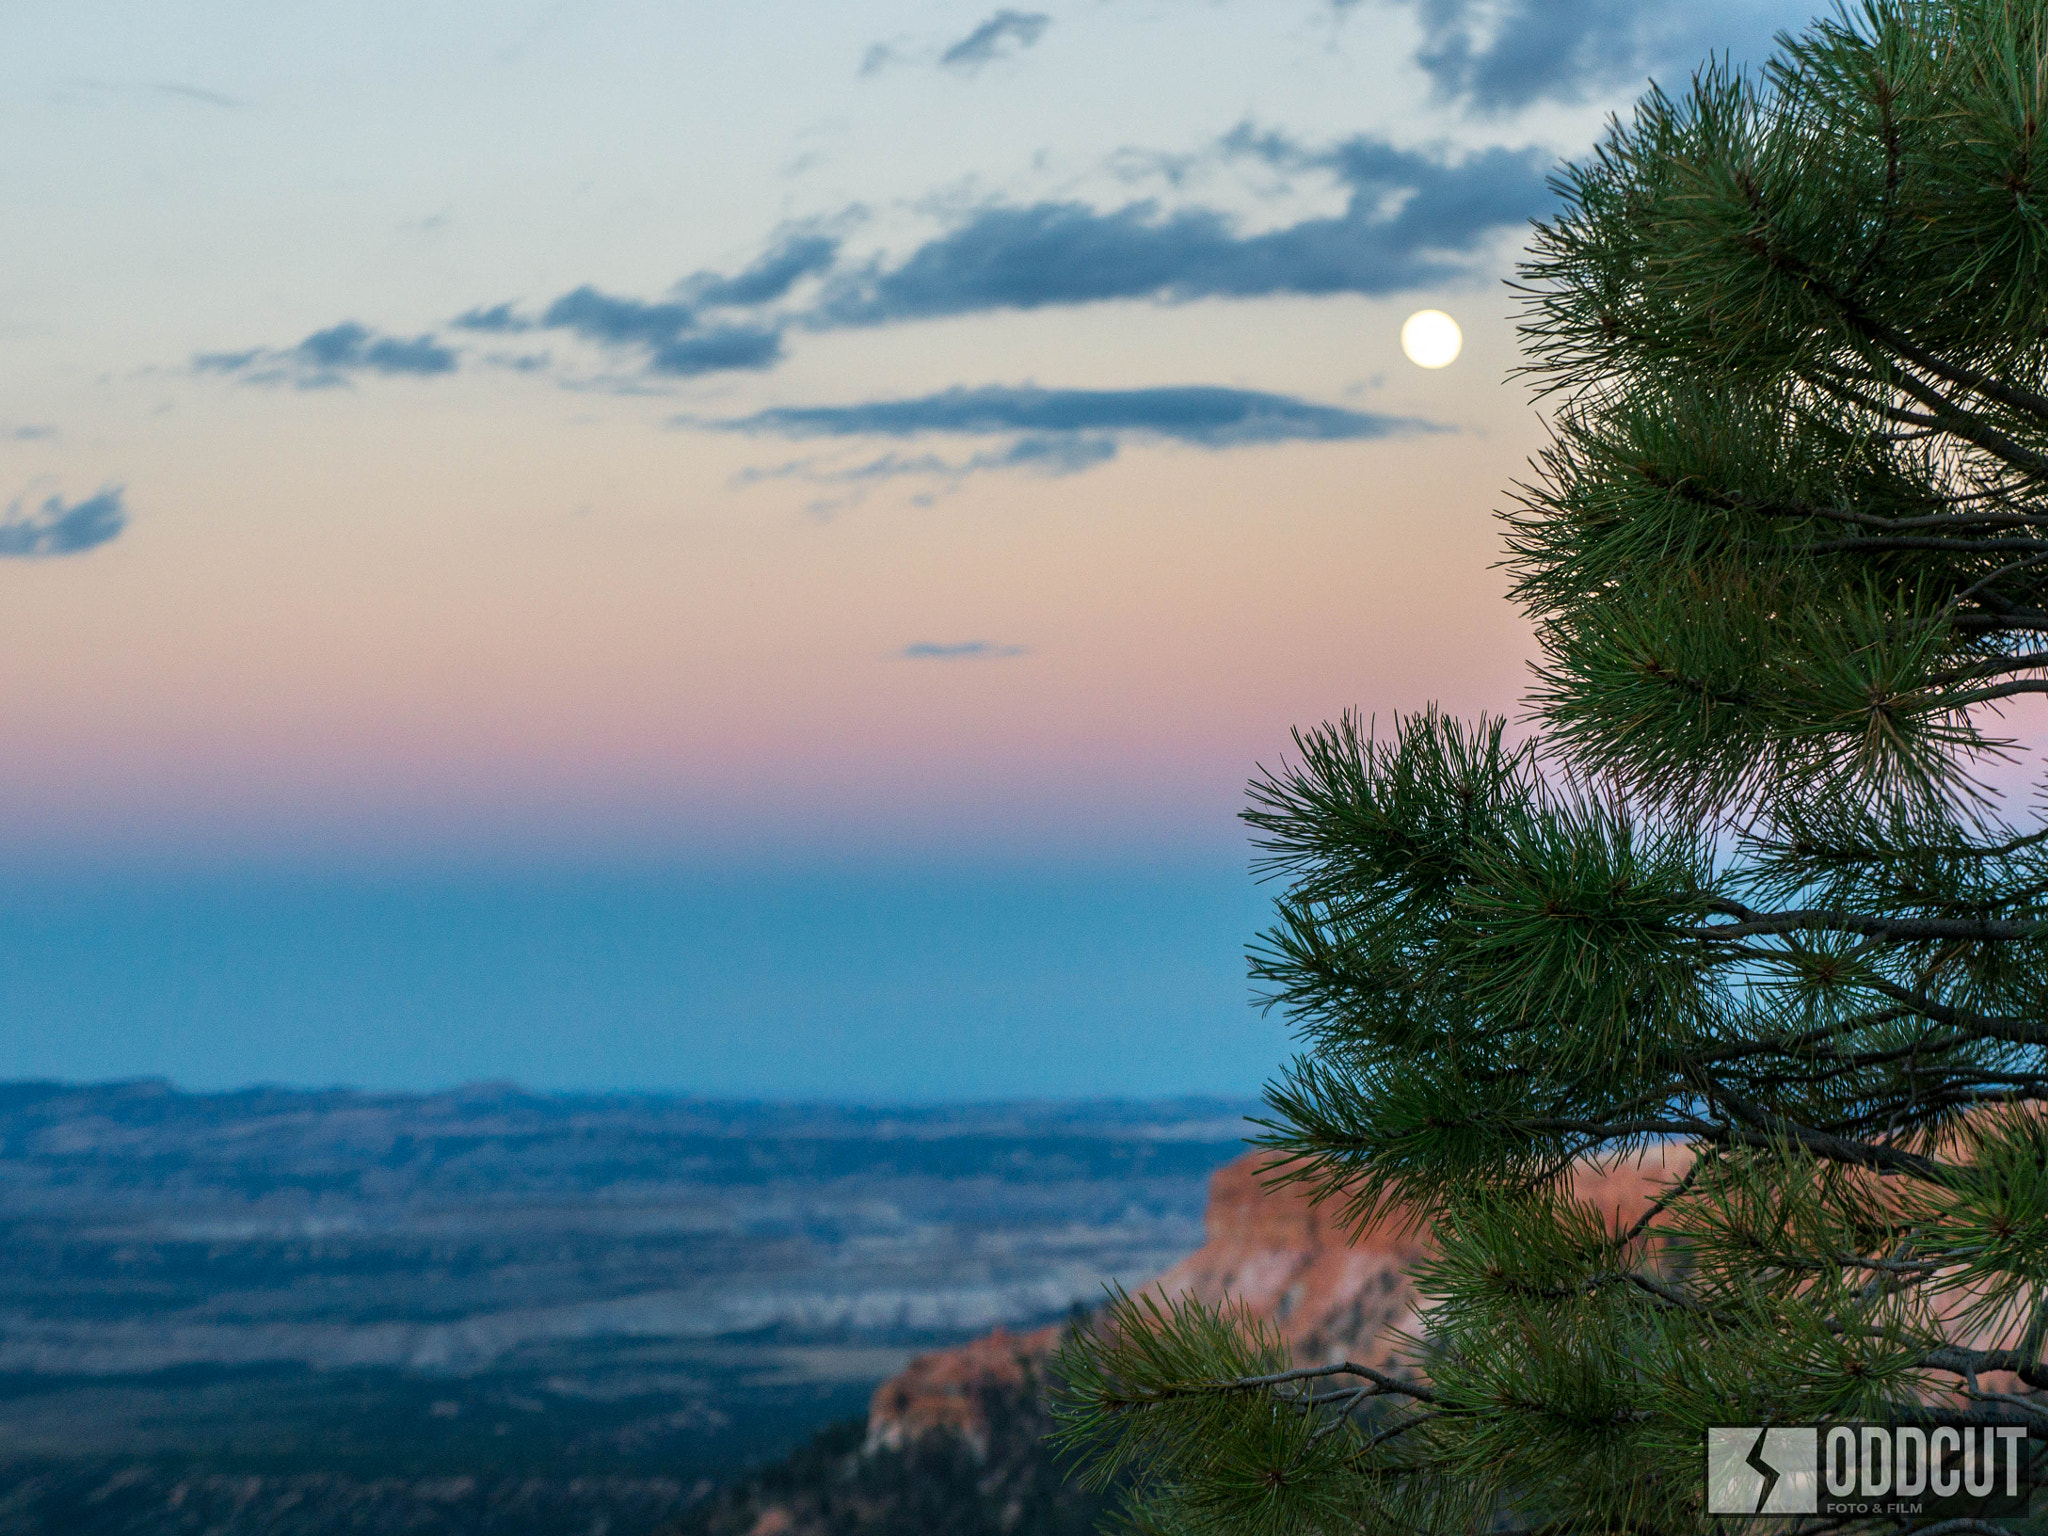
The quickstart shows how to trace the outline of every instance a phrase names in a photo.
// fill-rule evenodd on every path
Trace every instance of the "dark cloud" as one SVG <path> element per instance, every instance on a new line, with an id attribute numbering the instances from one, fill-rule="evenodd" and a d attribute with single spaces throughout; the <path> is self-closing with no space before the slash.
<path id="1" fill-rule="evenodd" d="M 1050 24 L 1051 18 L 1044 13 L 1027 13 L 1004 9 L 990 16 L 967 35 L 946 49 L 939 60 L 942 65 L 972 71 L 1008 52 L 1020 52 L 1036 44 Z"/>
<path id="2" fill-rule="evenodd" d="M 692 308 L 672 302 L 650 302 L 607 295 L 587 285 L 557 298 L 540 317 L 542 326 L 568 329 L 592 341 L 607 344 L 636 344 L 659 347 L 695 324 L 696 314 Z"/>
<path id="3" fill-rule="evenodd" d="M 1413 0 L 1425 39 L 1416 61 L 1430 74 L 1441 94 L 1486 113 L 1512 111 L 1542 100 L 1577 101 L 1599 90 L 1651 76 L 1685 76 L 1712 52 L 1731 53 L 1738 62 L 1764 58 L 1775 30 L 1805 22 L 1813 8 L 1774 0 L 1734 0 L 1708 7 L 1691 0 L 1507 0 Z"/>
<path id="4" fill-rule="evenodd" d="M 838 406 L 784 407 L 712 424 L 735 430 L 791 437 L 1020 433 L 1034 455 L 1053 456 L 1062 437 L 1126 434 L 1163 438 L 1215 448 L 1279 442 L 1360 440 L 1434 428 L 1427 422 L 1352 411 L 1277 394 L 1212 386 L 1168 386 L 1123 390 L 1087 390 L 991 386 L 972 389 L 958 387 L 930 396 Z"/>
<path id="5" fill-rule="evenodd" d="M 1344 211 L 1250 234 L 1218 209 L 1196 206 L 1169 211 L 1148 200 L 1105 211 L 1077 201 L 981 207 L 898 260 L 844 261 L 839 241 L 812 228 L 781 234 L 756 260 L 734 275 L 699 271 L 656 300 L 608 293 L 588 283 L 562 294 L 535 314 L 506 301 L 473 308 L 448 322 L 455 331 L 506 335 L 545 329 L 565 330 L 597 346 L 638 351 L 637 379 L 618 373 L 605 387 L 772 367 L 783 358 L 787 329 L 831 330 L 982 312 L 1129 300 L 1171 302 L 1220 297 L 1397 293 L 1466 277 L 1490 239 L 1551 206 L 1544 156 L 1535 150 L 1491 149 L 1451 160 L 1362 136 L 1319 148 L 1241 127 L 1205 153 L 1261 160 L 1287 178 L 1334 179 L 1347 193 Z M 195 366 L 258 381 L 334 386 L 361 372 L 426 376 L 454 371 L 457 354 L 434 337 L 381 337 L 357 322 L 344 322 L 287 349 L 203 354 Z M 1035 18 L 1004 10 L 975 33 L 1002 21 Z M 817 290 L 792 301 L 800 283 L 817 278 Z"/>
<path id="6" fill-rule="evenodd" d="M 358 323 L 346 322 L 307 337 L 295 350 L 314 366 L 335 369 L 365 369 L 385 374 L 439 375 L 456 370 L 456 354 L 427 334 L 408 339 L 376 335 Z"/>
<path id="7" fill-rule="evenodd" d="M 448 322 L 451 328 L 488 333 L 509 334 L 533 329 L 534 322 L 517 314 L 512 303 L 504 302 L 489 307 L 477 306 Z"/>
<path id="8" fill-rule="evenodd" d="M 1546 158 L 1536 151 L 1488 150 L 1452 164 L 1365 138 L 1313 153 L 1269 136 L 1235 146 L 1279 159 L 1284 148 L 1298 169 L 1322 168 L 1351 189 L 1345 212 L 1255 234 L 1241 234 L 1226 215 L 1199 207 L 1166 214 L 1147 201 L 1106 213 L 1076 202 L 986 208 L 890 268 L 847 275 L 832 286 L 818 312 L 823 323 L 869 324 L 1004 308 L 1023 309 L 1121 299 L 1352 293 L 1381 294 L 1430 285 L 1465 273 L 1465 258 L 1490 236 L 1547 208 Z"/>
<path id="9" fill-rule="evenodd" d="M 740 326 L 731 326 L 679 337 L 654 348 L 648 364 L 652 372 L 677 376 L 695 376 L 713 372 L 769 368 L 784 355 L 780 330 Z"/>
<path id="10" fill-rule="evenodd" d="M 310 334 L 294 347 L 282 350 L 252 349 L 240 352 L 203 354 L 193 360 L 199 370 L 238 375 L 251 383 L 292 383 L 305 389 L 344 384 L 352 374 L 368 372 L 391 376 L 431 377 L 454 372 L 458 364 L 457 354 L 430 335 L 405 338 L 379 334 L 358 322 L 348 321 Z"/>
<path id="11" fill-rule="evenodd" d="M 921 641 L 908 644 L 898 653 L 902 658 L 951 660 L 1008 658 L 1026 654 L 1026 647 L 1003 644 L 982 640 L 960 642 L 941 642 Z"/>
<path id="12" fill-rule="evenodd" d="M 786 296 L 798 281 L 833 264 L 838 242 L 817 234 L 784 237 L 739 274 L 701 273 L 677 285 L 674 298 L 652 300 L 609 294 L 587 283 L 557 297 L 533 318 L 509 301 L 469 309 L 448 322 L 451 329 L 488 335 L 513 335 L 546 329 L 565 330 L 600 346 L 644 349 L 646 373 L 676 377 L 772 367 L 783 355 L 782 327 L 774 322 L 704 324 L 705 310 L 760 308 Z M 429 334 L 409 339 L 378 335 L 353 320 L 313 334 L 292 348 L 204 354 L 193 360 L 198 369 L 237 375 L 252 382 L 290 382 L 307 388 L 342 384 L 356 371 L 429 376 L 455 370 L 458 355 Z M 536 372 L 551 365 L 547 353 L 491 354 L 481 360 L 493 366 Z"/>
<path id="13" fill-rule="evenodd" d="M 81 553 L 110 541 L 122 532 L 128 522 L 121 487 L 110 487 L 88 498 L 67 504 L 61 496 L 52 494 L 31 509 L 20 498 L 10 504 L 0 524 L 0 558 L 43 558 Z"/>
<path id="14" fill-rule="evenodd" d="M 685 285 L 694 301 L 706 307 L 760 305 L 782 299 L 799 280 L 830 268 L 838 254 L 838 242 L 826 236 L 808 235 L 785 240 L 739 274 L 729 277 L 705 274 Z"/>
<path id="15" fill-rule="evenodd" d="M 648 347 L 652 371 L 677 374 L 767 366 L 781 356 L 779 331 L 761 326 L 725 326 L 699 331 L 701 309 L 755 307 L 781 300 L 800 279 L 829 267 L 837 255 L 838 242 L 823 236 L 808 235 L 785 239 L 737 275 L 701 273 L 677 285 L 678 298 L 656 301 L 611 295 L 586 284 L 556 298 L 534 323 L 521 318 L 510 303 L 470 310 L 451 323 L 469 330 L 508 332 L 539 327 L 565 329 L 599 345 Z"/>
<path id="16" fill-rule="evenodd" d="M 803 275 L 830 261 L 836 247 L 830 241 L 797 241 L 779 248 L 735 278 L 704 277 L 685 285 L 694 302 L 648 301 L 608 295 L 586 285 L 556 299 L 540 317 L 541 326 L 566 329 L 602 345 L 645 347 L 648 352 L 647 368 L 651 373 L 683 377 L 722 371 L 768 368 L 781 359 L 783 346 L 780 327 L 761 325 L 724 325 L 699 330 L 699 307 L 754 305 L 782 295 Z"/>

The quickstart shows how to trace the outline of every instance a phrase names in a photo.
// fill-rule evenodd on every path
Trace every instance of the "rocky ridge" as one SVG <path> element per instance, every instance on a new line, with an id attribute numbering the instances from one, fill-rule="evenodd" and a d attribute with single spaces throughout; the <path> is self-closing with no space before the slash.
<path id="1" fill-rule="evenodd" d="M 1064 1330 L 1051 1327 L 1015 1334 L 999 1330 L 961 1346 L 924 1354 L 874 1392 L 863 1437 L 830 1455 L 814 1452 L 745 1480 L 688 1517 L 677 1529 L 689 1536 L 883 1536 L 943 1529 L 961 1536 L 1074 1536 L 1091 1529 L 1103 1506 L 1100 1497 L 1066 1486 L 1042 1438 L 1051 1427 L 1042 1396 L 1045 1363 Z M 1427 1234 L 1387 1219 L 1354 1236 L 1343 1227 L 1335 1204 L 1311 1202 L 1295 1185 L 1270 1188 L 1267 1155 L 1250 1152 L 1211 1175 L 1203 1244 L 1142 1289 L 1166 1299 L 1188 1293 L 1211 1305 L 1234 1303 L 1273 1325 L 1298 1365 L 1349 1358 L 1387 1369 L 1409 1369 L 1403 1345 L 1422 1304 L 1409 1271 L 1431 1251 Z M 1666 1182 L 1684 1171 L 1684 1152 L 1575 1172 L 1572 1192 L 1624 1223 L 1636 1219 Z M 953 1489 L 955 1502 L 936 1512 L 932 1501 Z M 906 1500 L 912 1489 L 919 1504 L 914 1517 Z"/>
<path id="2" fill-rule="evenodd" d="M 1267 1159 L 1251 1152 L 1212 1174 L 1203 1245 L 1140 1290 L 1166 1299 L 1189 1294 L 1212 1306 L 1233 1302 L 1274 1327 L 1298 1366 L 1350 1359 L 1390 1371 L 1408 1368 L 1403 1343 L 1422 1303 L 1409 1272 L 1431 1252 L 1427 1234 L 1387 1218 L 1354 1237 L 1343 1226 L 1335 1202 L 1314 1203 L 1296 1186 L 1268 1187 Z M 876 1391 L 871 1401 L 866 1444 L 871 1449 L 899 1449 L 934 1434 L 956 1434 L 971 1447 L 987 1447 L 987 1404 L 1036 1383 L 1039 1367 L 1057 1345 L 1063 1329 L 1050 1327 L 1023 1334 L 992 1333 L 966 1345 L 922 1355 Z M 1585 1166 L 1574 1174 L 1571 1192 L 1625 1222 L 1636 1219 L 1666 1180 L 1683 1171 L 1684 1162 L 1655 1159 L 1608 1168 Z"/>

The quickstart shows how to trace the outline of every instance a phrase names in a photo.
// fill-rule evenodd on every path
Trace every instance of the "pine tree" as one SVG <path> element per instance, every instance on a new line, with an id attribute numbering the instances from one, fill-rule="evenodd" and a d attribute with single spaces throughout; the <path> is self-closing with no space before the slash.
<path id="1" fill-rule="evenodd" d="M 1996 786 L 2024 773 L 2001 718 L 2048 687 L 2048 7 L 2039 0 L 1876 0 L 1787 37 L 1757 74 L 1708 64 L 1681 94 L 1653 90 L 1555 185 L 1562 201 L 1521 267 L 1525 348 L 1553 435 L 1506 521 L 1515 593 L 1538 627 L 1533 735 L 1422 714 L 1377 735 L 1354 718 L 1298 735 L 1290 764 L 1255 781 L 1247 817 L 1284 892 L 1252 970 L 1300 1031 L 1305 1053 L 1268 1093 L 1274 1166 L 1360 1223 L 1400 1211 L 1433 1234 L 1413 1377 L 1352 1367 L 1290 1372 L 1275 1339 L 1241 1315 L 1124 1296 L 1060 1358 L 1062 1434 L 1097 1474 L 1137 1473 L 1137 1527 L 1161 1532 L 1676 1531 L 1704 1528 L 1704 1428 L 1846 1419 L 2048 1425 L 2048 989 L 2048 824 L 2015 822 Z M 1570 1196 L 1570 1167 L 1677 1145 L 1693 1156 L 1643 1221 L 1629 1225 Z"/>

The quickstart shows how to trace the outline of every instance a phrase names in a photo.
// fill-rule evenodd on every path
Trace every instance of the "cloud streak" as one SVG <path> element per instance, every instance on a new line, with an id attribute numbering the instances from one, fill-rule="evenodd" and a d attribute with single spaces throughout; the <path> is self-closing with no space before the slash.
<path id="1" fill-rule="evenodd" d="M 1057 390 L 1024 385 L 953 389 L 921 397 L 832 406 L 783 407 L 725 420 L 677 417 L 673 424 L 795 439 L 910 439 L 925 436 L 1008 437 L 1008 442 L 962 455 L 892 450 L 850 462 L 826 452 L 744 471 L 738 485 L 785 479 L 841 489 L 846 499 L 813 504 L 823 514 L 854 503 L 882 481 L 919 478 L 950 491 L 972 476 L 999 471 L 1063 478 L 1112 462 L 1130 441 L 1172 442 L 1216 450 L 1277 443 L 1358 441 L 1445 429 L 1431 422 L 1345 410 L 1279 394 L 1211 386 L 1167 386 L 1126 390 Z M 929 490 L 913 499 L 927 505 L 939 492 Z"/>
<path id="2" fill-rule="evenodd" d="M 676 377 L 770 368 L 784 356 L 782 323 L 774 318 L 706 317 L 706 312 L 758 309 L 782 301 L 799 282 L 832 266 L 839 249 L 836 239 L 805 233 L 782 240 L 736 275 L 700 272 L 676 284 L 672 297 L 652 301 L 605 293 L 587 284 L 556 297 L 535 319 L 524 316 L 509 302 L 471 309 L 450 321 L 452 328 L 488 334 L 514 334 L 540 329 L 564 330 L 600 347 L 641 350 L 648 373 Z"/>
<path id="3" fill-rule="evenodd" d="M 779 301 L 802 279 L 829 269 L 839 253 L 839 241 L 822 235 L 800 235 L 783 240 L 737 275 L 699 274 L 681 286 L 698 305 L 706 307 L 759 305 Z"/>
<path id="4" fill-rule="evenodd" d="M 405 338 L 378 333 L 356 321 L 347 321 L 310 334 L 295 346 L 284 349 L 250 349 L 240 352 L 201 354 L 192 361 L 197 370 L 234 376 L 253 384 L 290 383 L 300 388 L 323 388 L 346 384 L 356 375 L 435 377 L 456 371 L 458 355 L 429 334 Z"/>
<path id="5" fill-rule="evenodd" d="M 1050 24 L 1051 18 L 1044 13 L 1027 13 L 1004 8 L 992 15 L 942 53 L 939 63 L 943 66 L 972 72 L 1000 57 L 1029 49 L 1039 41 Z"/>
<path id="6" fill-rule="evenodd" d="M 599 346 L 643 349 L 646 369 L 653 374 L 686 377 L 722 371 L 770 368 L 783 355 L 782 330 L 775 325 L 723 324 L 702 328 L 696 307 L 673 301 L 648 302 L 605 294 L 585 285 L 556 299 L 530 327 L 513 319 L 506 305 L 458 317 L 457 323 L 474 330 L 563 329 Z"/>
<path id="7" fill-rule="evenodd" d="M 474 307 L 448 322 L 451 328 L 488 334 L 511 334 L 527 332 L 536 327 L 534 322 L 517 314 L 515 307 L 511 302 L 502 302 L 494 305 Z"/>
<path id="8" fill-rule="evenodd" d="M 650 302 L 607 295 L 587 285 L 560 296 L 541 314 L 539 327 L 565 329 L 599 344 L 661 346 L 695 323 L 695 311 L 675 302 Z"/>
<path id="9" fill-rule="evenodd" d="M 1163 386 L 1122 390 L 1045 389 L 1033 386 L 986 386 L 972 389 L 960 387 L 921 397 L 832 406 L 782 407 L 724 421 L 688 423 L 788 437 L 1031 434 L 1047 445 L 1062 438 L 1134 435 L 1218 448 L 1285 442 L 1362 440 L 1440 428 L 1418 419 L 1391 417 L 1313 403 L 1288 395 L 1214 386 Z"/>
<path id="10" fill-rule="evenodd" d="M 1054 478 L 1080 473 L 1116 458 L 1120 448 L 1114 436 L 1079 434 L 1036 434 L 1021 436 L 1005 446 L 954 458 L 936 453 L 908 454 L 892 451 L 851 463 L 812 456 L 743 471 L 735 482 L 742 486 L 773 480 L 799 480 L 807 483 L 859 488 L 894 479 L 919 478 L 953 484 L 986 472 L 1013 471 Z"/>
<path id="11" fill-rule="evenodd" d="M 23 497 L 12 501 L 0 521 L 0 558 L 31 559 L 80 554 L 111 541 L 125 529 L 128 520 L 122 487 L 108 487 L 90 497 L 67 503 L 62 496 L 53 494 L 31 507 Z"/>
<path id="12" fill-rule="evenodd" d="M 74 83 L 84 88 L 105 93 L 139 93 L 176 98 L 224 109 L 238 109 L 246 105 L 241 100 L 216 91 L 179 82 L 162 80 L 107 81 L 98 80 L 81 80 Z"/>
<path id="13" fill-rule="evenodd" d="M 1497 231 L 1519 224 L 1549 205 L 1545 158 L 1535 150 L 1490 149 L 1451 164 L 1365 137 L 1311 152 L 1277 136 L 1256 136 L 1239 131 L 1224 146 L 1292 171 L 1327 170 L 1350 189 L 1345 211 L 1254 234 L 1241 233 L 1229 216 L 1209 208 L 1165 212 L 1148 200 L 1105 212 L 1078 201 L 984 208 L 894 265 L 845 275 L 830 284 L 814 318 L 823 325 L 866 325 L 1003 309 L 1023 310 L 1117 300 L 1390 293 L 1439 283 L 1466 274 L 1470 256 Z"/>
<path id="14" fill-rule="evenodd" d="M 682 336 L 653 349 L 647 364 L 653 373 L 679 377 L 691 377 L 717 372 L 767 369 L 784 357 L 782 330 L 775 328 L 733 325 Z"/>
<path id="15" fill-rule="evenodd" d="M 1010 658 L 1027 654 L 1027 648 L 1019 645 L 998 644 L 984 639 L 960 642 L 943 642 L 921 641 L 908 644 L 897 654 L 904 659 L 931 660 L 961 660 Z"/>

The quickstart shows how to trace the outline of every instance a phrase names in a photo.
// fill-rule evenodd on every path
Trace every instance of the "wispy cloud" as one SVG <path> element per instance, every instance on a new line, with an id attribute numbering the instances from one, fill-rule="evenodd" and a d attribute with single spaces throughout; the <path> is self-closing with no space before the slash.
<path id="1" fill-rule="evenodd" d="M 1616 85 L 1637 83 L 1648 75 L 1685 75 L 1712 51 L 1754 61 L 1765 56 L 1774 31 L 1806 21 L 1814 7 L 1777 0 L 1733 0 L 1711 7 L 1689 0 L 1411 0 L 1425 34 L 1416 60 L 1432 78 L 1440 95 L 1484 114 L 1510 113 L 1540 101 L 1578 101 Z"/>
<path id="2" fill-rule="evenodd" d="M 1391 417 L 1314 403 L 1287 395 L 1215 386 L 1165 386 L 1120 390 L 1048 389 L 1028 386 L 957 387 L 930 396 L 842 405 L 775 408 L 739 418 L 708 422 L 688 417 L 684 423 L 783 436 L 909 436 L 923 434 L 1037 434 L 1046 442 L 1061 437 L 1139 435 L 1219 448 L 1278 442 L 1359 440 L 1438 428 L 1419 419 Z"/>
<path id="3" fill-rule="evenodd" d="M 451 328 L 493 334 L 517 333 L 533 329 L 536 323 L 517 314 L 514 305 L 509 302 L 502 302 L 494 305 L 474 307 L 448 322 Z"/>
<path id="4" fill-rule="evenodd" d="M 1114 459 L 1120 450 L 1114 436 L 1095 434 L 1024 434 L 1003 447 L 954 456 L 937 453 L 908 454 L 894 451 L 852 460 L 814 455 L 744 470 L 736 479 L 741 486 L 772 480 L 798 480 L 806 483 L 860 489 L 887 480 L 915 477 L 954 486 L 974 475 L 999 471 L 1014 471 L 1054 478 L 1080 473 Z"/>
<path id="5" fill-rule="evenodd" d="M 0 558 L 44 558 L 82 553 L 109 542 L 123 531 L 128 522 L 122 487 L 108 487 L 91 496 L 68 504 L 61 495 L 51 494 L 35 504 L 20 496 L 8 505 L 4 518 L 0 518 Z"/>
<path id="6" fill-rule="evenodd" d="M 357 322 L 347 321 L 310 334 L 293 347 L 282 349 L 255 348 L 237 352 L 201 354 L 193 359 L 195 369 L 239 377 L 249 383 L 272 384 L 288 383 L 300 388 L 323 388 L 346 384 L 355 374 L 370 373 L 387 376 L 431 377 L 455 372 L 458 355 L 429 334 L 406 338 L 380 334 Z"/>
<path id="7" fill-rule="evenodd" d="M 707 319 L 707 312 L 759 309 L 783 300 L 800 281 L 831 266 L 839 250 L 836 239 L 809 232 L 783 237 L 736 275 L 702 271 L 677 283 L 670 297 L 655 300 L 613 295 L 586 284 L 557 297 L 536 316 L 522 315 L 510 301 L 470 309 L 449 322 L 452 328 L 491 334 L 510 334 L 542 329 L 564 330 L 600 347 L 641 350 L 648 373 L 679 377 L 771 367 L 783 357 L 782 323 L 772 318 L 747 320 L 728 314 Z"/>
<path id="8" fill-rule="evenodd" d="M 812 510 L 827 513 L 855 503 L 882 481 L 924 479 L 929 488 L 913 499 L 924 505 L 981 473 L 1009 472 L 1051 477 L 1074 475 L 1113 461 L 1126 441 L 1176 442 L 1214 450 L 1273 443 L 1355 441 L 1444 428 L 1425 421 L 1346 410 L 1284 395 L 1212 386 L 1167 386 L 1126 390 L 1055 390 L 1026 385 L 954 389 L 922 397 L 834 406 L 782 407 L 730 419 L 676 418 L 674 424 L 799 439 L 910 438 L 924 436 L 1007 437 L 1002 445 L 963 453 L 889 451 L 859 458 L 824 452 L 747 470 L 737 478 L 742 485 L 771 480 L 793 480 L 843 491 L 841 500 L 815 503 Z"/>
<path id="9" fill-rule="evenodd" d="M 631 359 L 632 375 L 613 372 L 606 387 L 660 388 L 664 380 L 771 368 L 784 358 L 789 336 L 977 313 L 1120 301 L 1174 302 L 1219 297 L 1385 295 L 1467 277 L 1494 237 L 1550 206 L 1541 153 L 1497 148 L 1456 157 L 1425 153 L 1364 136 L 1320 146 L 1241 127 L 1211 143 L 1197 159 L 1256 161 L 1285 180 L 1333 181 L 1346 193 L 1344 210 L 1250 233 L 1219 208 L 1138 200 L 1107 209 L 1077 201 L 984 204 L 903 254 L 849 257 L 828 219 L 781 231 L 738 273 L 696 272 L 652 299 L 579 284 L 532 312 L 509 300 L 476 306 L 448 321 L 451 331 L 498 336 L 553 329 Z M 352 320 L 309 336 L 293 348 L 202 354 L 195 366 L 258 382 L 332 386 L 364 372 L 429 377 L 455 371 L 458 354 L 434 336 L 388 337 Z M 844 210 L 837 222 L 851 226 L 858 210 Z"/>
<path id="10" fill-rule="evenodd" d="M 1027 13 L 1004 8 L 992 15 L 944 51 L 940 58 L 941 65 L 971 72 L 1000 57 L 1026 50 L 1038 42 L 1050 24 L 1051 18 L 1044 13 Z"/>
<path id="11" fill-rule="evenodd" d="M 565 329 L 601 346 L 643 348 L 648 372 L 685 377 L 720 371 L 768 368 L 783 356 L 780 327 L 725 324 L 700 329 L 697 307 L 672 301 L 650 302 L 608 295 L 586 286 L 561 296 L 550 305 L 537 322 L 541 328 Z M 497 310 L 461 317 L 471 329 L 510 329 L 514 327 L 496 319 L 504 306 Z"/>
<path id="12" fill-rule="evenodd" d="M 241 100 L 216 91 L 180 82 L 148 79 L 130 81 L 79 80 L 73 83 L 84 89 L 106 93 L 146 94 L 180 99 L 224 109 L 238 109 L 246 105 Z"/>
<path id="13" fill-rule="evenodd" d="M 958 660 L 1010 658 L 1027 654 L 1027 648 L 1019 645 L 999 644 L 984 639 L 958 642 L 917 641 L 906 645 L 897 654 L 904 659 Z"/>
<path id="14" fill-rule="evenodd" d="M 605 294 L 587 284 L 559 297 L 544 311 L 538 323 L 541 327 L 565 329 L 599 344 L 661 346 L 695 324 L 697 318 L 693 308 L 670 301 L 651 302 Z"/>
<path id="15" fill-rule="evenodd" d="M 840 242 L 833 238 L 816 234 L 800 234 L 783 239 L 740 273 L 729 277 L 706 273 L 699 274 L 679 285 L 700 307 L 753 306 L 780 301 L 800 280 L 828 269 L 837 257 Z"/>
<path id="16" fill-rule="evenodd" d="M 894 264 L 842 275 L 831 284 L 816 314 L 822 324 L 861 325 L 999 309 L 1029 309 L 1115 300 L 1389 293 L 1443 282 L 1468 272 L 1470 256 L 1499 230 L 1522 223 L 1549 205 L 1545 157 L 1535 150 L 1492 149 L 1449 162 L 1364 136 L 1312 151 L 1276 135 L 1252 135 L 1241 130 L 1223 142 L 1233 153 L 1256 154 L 1290 171 L 1325 170 L 1350 190 L 1345 211 L 1257 233 L 1243 234 L 1227 214 L 1201 206 L 1166 212 L 1147 200 L 1105 212 L 1079 202 L 987 206 Z"/>

